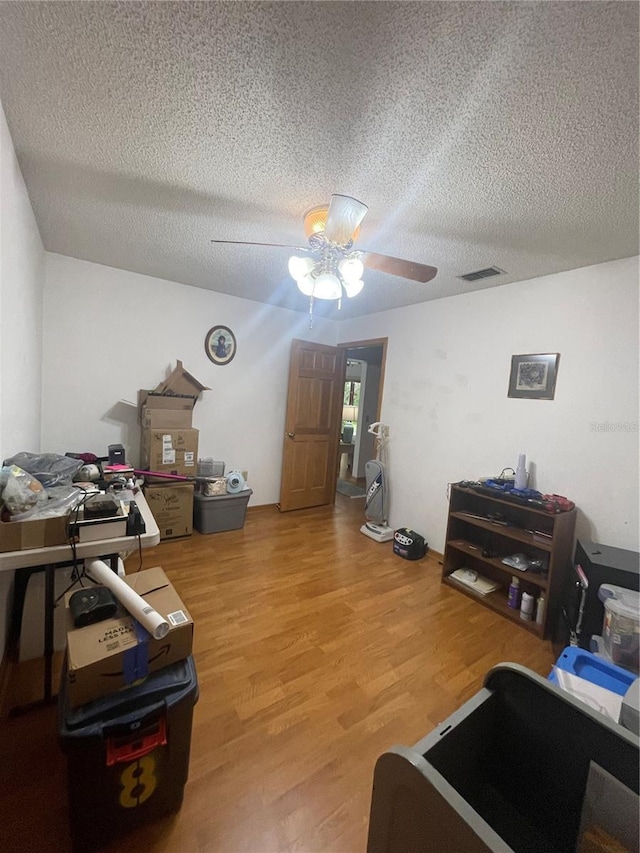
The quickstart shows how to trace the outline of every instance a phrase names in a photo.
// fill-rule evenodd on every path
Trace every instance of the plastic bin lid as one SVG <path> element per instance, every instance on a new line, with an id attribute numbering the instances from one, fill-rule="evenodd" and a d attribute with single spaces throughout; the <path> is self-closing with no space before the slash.
<path id="1" fill-rule="evenodd" d="M 597 648 L 588 651 L 578 647 L 569 646 L 565 648 L 558 658 L 551 673 L 548 678 L 552 683 L 559 683 L 555 671 L 559 669 L 571 673 L 587 681 L 605 688 L 619 695 L 624 695 L 635 679 L 636 675 L 615 664 L 609 659 L 603 658 Z M 594 640 L 602 639 L 593 637 L 591 643 L 595 646 Z"/>
<path id="2" fill-rule="evenodd" d="M 625 617 L 635 621 L 640 622 L 640 592 L 609 584 L 602 584 L 599 588 L 598 593 L 598 597 L 604 604 L 606 609 L 619 616 Z"/>

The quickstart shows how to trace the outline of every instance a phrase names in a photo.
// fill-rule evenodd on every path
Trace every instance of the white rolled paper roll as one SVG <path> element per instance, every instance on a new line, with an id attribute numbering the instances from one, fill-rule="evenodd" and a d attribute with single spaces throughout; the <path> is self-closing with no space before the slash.
<path id="1" fill-rule="evenodd" d="M 108 588 L 134 618 L 157 640 L 164 638 L 170 630 L 168 622 L 137 593 L 101 560 L 92 560 L 86 564 L 87 573 L 95 580 Z"/>

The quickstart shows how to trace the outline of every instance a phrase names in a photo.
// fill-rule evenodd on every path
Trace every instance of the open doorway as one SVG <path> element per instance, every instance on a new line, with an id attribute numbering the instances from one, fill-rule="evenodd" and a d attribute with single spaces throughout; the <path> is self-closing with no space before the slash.
<path id="1" fill-rule="evenodd" d="M 379 339 L 338 344 L 339 348 L 345 350 L 345 377 L 340 429 L 340 450 L 336 488 L 337 492 L 355 498 L 365 498 L 365 463 L 375 457 L 375 439 L 368 431 L 370 425 L 380 420 L 387 338 Z"/>

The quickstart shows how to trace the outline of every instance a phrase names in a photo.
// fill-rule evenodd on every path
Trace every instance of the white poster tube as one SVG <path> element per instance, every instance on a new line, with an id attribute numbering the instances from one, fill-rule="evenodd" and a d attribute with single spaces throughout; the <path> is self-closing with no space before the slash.
<path id="1" fill-rule="evenodd" d="M 142 624 L 155 639 L 162 639 L 169 631 L 170 627 L 167 621 L 138 594 L 101 560 L 86 561 L 86 571 L 94 580 L 107 587 L 135 619 Z"/>

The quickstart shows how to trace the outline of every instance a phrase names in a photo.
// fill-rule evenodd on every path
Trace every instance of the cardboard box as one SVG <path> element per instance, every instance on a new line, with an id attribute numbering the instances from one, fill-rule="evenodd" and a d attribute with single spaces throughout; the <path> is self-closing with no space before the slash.
<path id="1" fill-rule="evenodd" d="M 202 391 L 210 390 L 184 369 L 182 362 L 178 360 L 177 365 L 168 378 L 162 382 L 152 391 L 140 390 L 138 396 L 139 421 L 143 429 L 167 428 L 186 429 L 192 427 L 192 414 L 194 406 Z"/>
<path id="2" fill-rule="evenodd" d="M 140 423 L 143 429 L 156 428 L 182 428 L 187 429 L 192 426 L 192 415 L 196 400 L 191 397 L 176 397 L 159 395 L 152 391 L 140 390 L 138 394 L 139 416 Z"/>
<path id="3" fill-rule="evenodd" d="M 177 359 L 177 366 L 166 380 L 160 383 L 153 391 L 157 394 L 192 396 L 196 401 L 202 391 L 211 389 L 201 383 L 185 370 L 181 361 Z"/>
<path id="4" fill-rule="evenodd" d="M 161 540 L 192 535 L 193 523 L 194 487 L 192 483 L 166 484 L 148 485 L 144 488 L 145 497 L 159 529 Z"/>
<path id="5" fill-rule="evenodd" d="M 127 687 L 155 671 L 184 659 L 192 652 L 193 622 L 183 603 L 161 567 L 156 567 L 122 578 L 152 607 L 172 625 L 169 632 L 162 640 L 155 640 L 122 607 L 115 617 L 81 628 L 75 628 L 68 605 L 71 592 L 67 597 L 67 693 L 70 707 L 74 708 Z"/>
<path id="6" fill-rule="evenodd" d="M 8 552 L 68 544 L 68 529 L 69 515 L 29 521 L 18 521 L 0 522 L 0 552 Z"/>
<path id="7" fill-rule="evenodd" d="M 197 466 L 198 436 L 198 430 L 192 429 L 177 429 L 159 428 L 142 430 L 141 439 L 141 466 L 148 470 L 163 473 L 196 476 Z"/>

